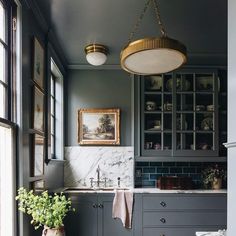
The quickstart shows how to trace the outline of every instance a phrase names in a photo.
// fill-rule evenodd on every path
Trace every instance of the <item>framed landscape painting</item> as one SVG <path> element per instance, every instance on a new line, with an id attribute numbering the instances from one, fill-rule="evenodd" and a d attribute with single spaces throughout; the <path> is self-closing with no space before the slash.
<path id="1" fill-rule="evenodd" d="M 34 87 L 34 95 L 33 100 L 34 98 L 33 109 L 33 128 L 39 131 L 44 132 L 44 94 L 36 87 Z"/>
<path id="2" fill-rule="evenodd" d="M 120 109 L 80 109 L 78 112 L 78 141 L 80 145 L 120 145 Z"/>

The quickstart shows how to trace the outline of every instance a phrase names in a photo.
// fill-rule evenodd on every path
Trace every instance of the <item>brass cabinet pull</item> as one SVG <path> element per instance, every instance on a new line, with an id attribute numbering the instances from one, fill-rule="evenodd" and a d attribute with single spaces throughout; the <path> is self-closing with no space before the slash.
<path id="1" fill-rule="evenodd" d="M 93 208 L 97 208 L 98 207 L 97 204 L 93 204 L 93 206 L 92 204 Z"/>
<path id="2" fill-rule="evenodd" d="M 166 222 L 165 218 L 160 218 L 160 222 L 165 223 L 166 223 Z"/>
<path id="3" fill-rule="evenodd" d="M 167 204 L 163 201 L 161 201 L 160 204 L 162 207 L 166 207 Z"/>
<path id="4" fill-rule="evenodd" d="M 101 204 L 98 205 L 99 208 L 103 208 L 103 205 Z"/>

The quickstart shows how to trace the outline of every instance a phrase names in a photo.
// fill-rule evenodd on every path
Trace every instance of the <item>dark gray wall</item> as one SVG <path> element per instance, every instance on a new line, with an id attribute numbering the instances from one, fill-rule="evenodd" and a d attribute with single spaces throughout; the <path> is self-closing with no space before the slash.
<path id="1" fill-rule="evenodd" d="M 126 146 L 131 145 L 131 79 L 129 74 L 120 70 L 69 70 L 67 78 L 66 101 L 65 127 L 66 137 L 66 146 L 78 145 L 77 139 L 78 127 L 78 109 L 85 108 L 121 108 L 121 145 Z"/>
<path id="2" fill-rule="evenodd" d="M 18 187 L 23 186 L 28 188 L 33 181 L 40 179 L 44 179 L 46 182 L 46 188 L 58 187 L 63 185 L 63 162 L 52 162 L 47 166 L 45 168 L 45 175 L 40 177 L 30 177 L 30 164 L 33 158 L 30 152 L 30 139 L 33 137 L 30 135 L 31 107 L 32 98 L 31 100 L 32 80 L 32 68 L 33 62 L 32 58 L 33 52 L 33 37 L 37 37 L 45 49 L 45 55 L 47 55 L 47 46 L 50 42 L 55 51 L 61 53 L 61 50 L 57 48 L 56 44 L 50 39 L 49 27 L 43 19 L 41 14 L 39 12 L 34 0 L 22 0 L 22 50 L 22 77 L 20 94 L 21 94 L 20 100 L 19 119 L 17 122 L 19 126 L 19 139 L 17 156 L 18 164 Z M 30 223 L 29 218 L 21 216 L 19 222 L 19 235 L 22 236 L 36 235 Z M 62 61 L 65 61 L 63 60 L 60 53 L 58 58 Z M 49 61 L 45 57 L 45 62 Z M 47 77 L 45 73 L 45 78 L 47 81 Z"/>

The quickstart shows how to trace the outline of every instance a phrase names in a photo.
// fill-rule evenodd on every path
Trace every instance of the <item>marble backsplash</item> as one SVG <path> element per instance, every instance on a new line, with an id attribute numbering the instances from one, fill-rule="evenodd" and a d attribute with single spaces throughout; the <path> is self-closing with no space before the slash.
<path id="1" fill-rule="evenodd" d="M 97 175 L 96 170 L 99 164 L 100 170 L 100 180 L 104 181 L 104 178 L 107 178 L 107 187 L 118 187 L 118 182 L 117 178 L 120 177 L 120 187 L 134 187 L 134 152 L 133 147 L 91 147 L 71 146 L 69 147 L 65 147 L 65 160 L 66 160 L 64 168 L 64 186 L 77 187 L 90 187 L 90 178 L 94 178 L 95 182 L 97 179 Z M 104 183 L 102 182 L 99 186 L 104 187 Z"/>

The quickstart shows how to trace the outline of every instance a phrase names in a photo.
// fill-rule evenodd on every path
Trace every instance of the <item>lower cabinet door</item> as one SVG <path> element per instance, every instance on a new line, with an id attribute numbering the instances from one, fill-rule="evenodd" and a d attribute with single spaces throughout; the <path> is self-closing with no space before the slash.
<path id="1" fill-rule="evenodd" d="M 75 212 L 70 212 L 67 216 L 65 222 L 65 228 L 66 236 L 97 236 L 97 231 L 98 227 L 97 222 L 97 196 L 92 194 L 80 194 L 82 195 L 73 196 L 72 199 L 72 205 L 75 209 Z"/>
<path id="2" fill-rule="evenodd" d="M 99 236 L 132 236 L 133 234 L 133 230 L 131 229 L 126 229 L 122 224 L 121 220 L 119 219 L 114 219 L 112 218 L 112 214 L 113 198 L 114 198 L 113 194 L 108 196 L 108 194 L 106 195 L 102 195 L 102 194 L 98 196 L 98 206 L 98 228 Z M 91 235 L 86 235 L 89 236 Z"/>
<path id="3" fill-rule="evenodd" d="M 204 228 L 144 228 L 143 231 L 142 236 L 195 236 L 196 234 L 196 232 L 207 231 L 217 231 L 220 229 L 216 228 L 206 228 L 202 227 Z"/>

